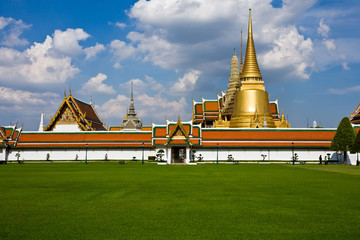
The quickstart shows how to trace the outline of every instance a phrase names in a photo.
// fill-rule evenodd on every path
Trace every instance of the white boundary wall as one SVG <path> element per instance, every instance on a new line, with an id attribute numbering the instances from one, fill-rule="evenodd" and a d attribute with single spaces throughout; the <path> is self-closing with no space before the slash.
<path id="1" fill-rule="evenodd" d="M 218 150 L 215 148 L 196 148 L 195 158 L 201 154 L 203 158 L 203 161 L 209 161 L 216 162 L 217 156 L 219 161 L 227 161 L 229 153 L 231 154 L 235 161 L 255 160 L 258 161 L 263 160 L 262 154 L 266 155 L 265 160 L 276 161 L 292 161 L 292 149 L 253 149 L 219 148 Z M 49 154 L 49 160 L 56 161 L 61 161 L 65 160 L 72 161 L 76 160 L 83 161 L 86 157 L 86 148 L 72 149 L 16 149 L 12 148 L 8 157 L 8 161 L 16 161 L 18 158 L 17 153 L 20 153 L 19 160 L 26 161 L 30 161 L 34 160 L 38 161 L 47 160 L 47 154 Z M 107 153 L 107 160 L 132 160 L 134 156 L 138 160 L 142 160 L 142 155 L 144 154 L 144 160 L 148 160 L 148 156 L 156 156 L 156 152 L 160 149 L 165 149 L 164 160 L 171 164 L 171 148 L 160 148 L 156 149 L 150 148 L 144 148 L 144 153 L 142 148 L 111 148 L 107 149 L 97 148 L 92 148 L 88 147 L 87 152 L 87 160 L 105 160 L 105 156 Z M 298 156 L 298 161 L 318 161 L 320 154 L 324 162 L 324 160 L 328 153 L 331 155 L 330 160 L 336 160 L 339 158 L 343 162 L 343 155 L 337 155 L 336 152 L 316 149 L 295 149 L 294 151 Z M 348 163 L 356 166 L 357 154 L 350 154 L 348 151 Z M 186 163 L 190 162 L 192 152 L 188 147 L 186 150 Z M 0 160 L 5 161 L 5 148 L 1 148 L 0 153 Z"/>
<path id="2" fill-rule="evenodd" d="M 126 149 L 122 148 L 118 149 L 104 149 L 92 148 L 88 147 L 87 152 L 85 148 L 77 149 L 13 149 L 8 157 L 8 161 L 13 161 L 17 160 L 17 153 L 21 154 L 20 155 L 19 160 L 27 161 L 28 160 L 47 160 L 47 154 L 49 154 L 49 160 L 67 160 L 72 161 L 76 160 L 76 155 L 78 160 L 85 160 L 86 156 L 88 160 L 105 160 L 106 154 L 108 160 L 132 160 L 134 156 L 138 160 L 142 160 L 143 151 L 142 148 L 130 148 Z M 144 160 L 147 160 L 149 156 L 155 156 L 156 154 L 153 148 L 144 148 Z"/>

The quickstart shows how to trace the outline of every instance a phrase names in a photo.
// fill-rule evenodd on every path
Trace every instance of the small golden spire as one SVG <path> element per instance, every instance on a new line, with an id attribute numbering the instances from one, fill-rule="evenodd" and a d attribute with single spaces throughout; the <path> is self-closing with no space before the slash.
<path id="1" fill-rule="evenodd" d="M 283 109 L 282 109 L 281 122 L 285 121 L 285 118 Z"/>
<path id="2" fill-rule="evenodd" d="M 241 31 L 241 51 L 240 66 L 240 75 L 243 71 L 243 53 L 242 38 L 242 29 Z"/>
<path id="3" fill-rule="evenodd" d="M 249 9 L 249 17 L 248 34 L 247 45 L 244 64 L 243 71 L 241 75 L 241 80 L 246 80 L 246 78 L 257 78 L 260 80 L 262 79 L 262 75 L 261 75 L 256 56 L 255 48 L 253 38 L 252 28 L 251 9 Z"/>

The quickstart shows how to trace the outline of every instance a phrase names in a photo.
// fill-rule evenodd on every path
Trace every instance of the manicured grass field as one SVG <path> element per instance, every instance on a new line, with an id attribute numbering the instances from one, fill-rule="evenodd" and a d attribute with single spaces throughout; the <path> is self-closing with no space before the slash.
<path id="1" fill-rule="evenodd" d="M 113 163 L 69 163 L 31 164 L 0 164 L 0 239 L 360 239 L 360 168 L 355 166 L 329 165 L 325 166 L 295 165 L 261 165 L 257 164 L 178 166 L 159 166 L 152 164 L 127 163 L 122 165 Z"/>

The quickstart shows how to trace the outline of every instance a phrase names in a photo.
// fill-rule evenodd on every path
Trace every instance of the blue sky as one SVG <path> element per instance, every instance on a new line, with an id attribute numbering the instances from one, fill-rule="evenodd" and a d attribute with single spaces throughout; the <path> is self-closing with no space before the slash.
<path id="1" fill-rule="evenodd" d="M 45 125 L 55 113 L 70 85 L 74 96 L 86 102 L 94 101 L 98 112 L 107 125 L 119 125 L 129 105 L 130 83 L 134 83 L 135 109 L 145 125 L 150 125 L 151 119 L 154 123 L 163 124 L 166 116 L 169 120 L 176 120 L 178 115 L 185 121 L 191 119 L 192 97 L 197 101 L 216 98 L 216 92 L 226 91 L 230 74 L 230 61 L 235 47 L 240 54 L 240 31 L 243 30 L 244 53 L 247 34 L 248 9 L 252 8 L 254 38 L 258 60 L 265 85 L 272 101 L 278 98 L 280 106 L 293 127 L 305 127 L 315 119 L 321 127 L 336 127 L 341 118 L 350 114 L 360 101 L 360 43 L 359 18 L 360 4 L 357 0 L 338 1 L 294 0 L 281 1 L 261 0 L 217 0 L 85 1 L 47 1 L 6 0 L 0 2 L 0 126 L 18 121 L 27 130 L 37 130 L 42 112 L 45 116 Z"/>

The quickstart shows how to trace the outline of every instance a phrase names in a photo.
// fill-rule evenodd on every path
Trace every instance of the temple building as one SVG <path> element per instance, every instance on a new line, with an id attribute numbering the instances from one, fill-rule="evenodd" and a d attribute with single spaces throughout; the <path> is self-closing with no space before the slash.
<path id="1" fill-rule="evenodd" d="M 354 125 L 360 125 L 360 104 L 358 104 L 357 109 L 356 107 L 354 112 L 350 114 L 350 122 Z"/>
<path id="2" fill-rule="evenodd" d="M 165 161 L 158 164 L 182 164 L 251 162 L 316 163 L 321 155 L 329 160 L 342 161 L 343 157 L 330 149 L 331 142 L 336 132 L 336 128 L 291 128 L 284 116 L 284 112 L 279 110 L 279 99 L 270 101 L 257 60 L 252 30 L 251 11 L 249 11 L 248 35 L 244 63 L 241 49 L 241 56 L 239 61 L 235 50 L 231 60 L 228 90 L 219 94 L 213 99 L 205 99 L 201 97 L 201 102 L 193 99 L 192 110 L 192 120 L 183 122 L 180 117 L 175 121 L 166 120 L 164 124 L 151 123 L 151 126 L 143 126 L 141 120 L 135 112 L 133 90 L 131 85 L 130 105 L 126 115 L 118 125 L 107 128 L 99 117 L 92 102 L 86 103 L 72 96 L 71 90 L 69 96 L 65 96 L 54 116 L 45 128 L 42 115 L 38 131 L 24 131 L 16 125 L 0 126 L 0 163 L 23 161 L 78 161 L 112 161 L 139 160 L 152 162 L 156 159 Z M 360 104 L 351 115 L 351 121 L 358 133 L 360 129 Z M 348 153 L 348 164 L 356 164 L 356 154 Z"/>
<path id="3" fill-rule="evenodd" d="M 225 128 L 290 128 L 290 125 L 284 116 L 283 111 L 280 117 L 278 105 L 278 99 L 275 101 L 269 101 L 269 96 L 265 89 L 257 59 L 253 37 L 252 30 L 251 10 L 249 10 L 249 19 L 247 44 L 244 65 L 242 59 L 242 39 L 241 42 L 241 56 L 240 64 L 235 50 L 231 60 L 230 71 L 230 75 L 228 89 L 225 94 L 221 91 L 221 97 L 217 96 L 216 100 L 204 100 L 203 97 L 201 102 L 195 102 L 193 99 L 193 115 L 192 119 L 194 124 L 200 124 L 204 127 Z"/>
<path id="4" fill-rule="evenodd" d="M 64 98 L 59 108 L 55 114 L 54 117 L 50 117 L 51 119 L 48 125 L 42 131 L 64 132 L 85 131 L 102 131 L 106 130 L 102 120 L 100 120 L 94 105 L 86 103 L 77 99 L 73 97 L 70 90 L 69 96 L 66 96 L 66 92 L 64 92 Z M 41 119 L 40 126 L 43 125 L 43 116 Z M 41 126 L 39 130 L 41 132 Z"/>
<path id="5" fill-rule="evenodd" d="M 138 118 L 136 113 L 135 111 L 133 95 L 133 83 L 131 83 L 131 94 L 130 105 L 127 113 L 125 117 L 120 125 L 120 129 L 123 130 L 132 130 L 134 129 L 141 130 L 142 126 L 142 121 Z"/>

